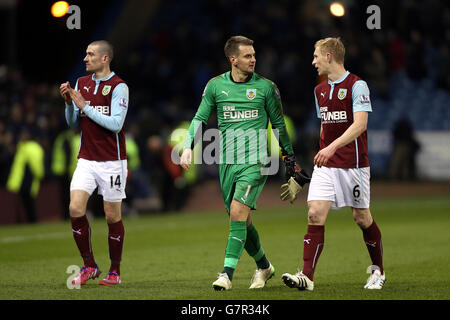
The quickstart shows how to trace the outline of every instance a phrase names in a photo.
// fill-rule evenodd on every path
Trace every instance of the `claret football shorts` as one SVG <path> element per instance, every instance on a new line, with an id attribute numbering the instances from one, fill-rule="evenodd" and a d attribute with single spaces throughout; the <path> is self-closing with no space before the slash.
<path id="1" fill-rule="evenodd" d="M 76 170 L 75 170 L 71 181 L 70 190 L 83 190 L 92 195 L 93 191 L 98 187 L 98 194 L 102 195 L 104 201 L 111 202 L 119 202 L 126 197 L 125 191 L 127 174 L 127 160 L 103 161 L 92 161 L 80 158 L 78 160 Z"/>
<path id="2" fill-rule="evenodd" d="M 358 168 L 340 168 L 320 167 L 315 166 L 309 188 L 307 201 L 318 200 L 333 201 L 331 209 L 339 209 L 347 206 L 355 208 L 369 208 L 370 200 L 370 167 Z"/>

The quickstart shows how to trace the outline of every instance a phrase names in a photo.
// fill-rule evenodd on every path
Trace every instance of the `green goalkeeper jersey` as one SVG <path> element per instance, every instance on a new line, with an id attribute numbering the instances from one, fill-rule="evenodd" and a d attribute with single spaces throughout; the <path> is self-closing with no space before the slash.
<path id="1" fill-rule="evenodd" d="M 218 125 L 220 136 L 220 163 L 234 164 L 261 163 L 265 164 L 267 157 L 267 130 L 269 119 L 273 128 L 278 130 L 280 146 L 286 154 L 293 154 L 293 149 L 286 130 L 280 95 L 275 83 L 255 73 L 245 82 L 234 82 L 231 78 L 231 72 L 227 72 L 210 80 L 205 87 L 200 105 L 189 128 L 189 133 L 184 146 L 186 148 L 192 148 L 194 136 L 202 122 L 206 125 L 213 111 L 217 111 Z"/>

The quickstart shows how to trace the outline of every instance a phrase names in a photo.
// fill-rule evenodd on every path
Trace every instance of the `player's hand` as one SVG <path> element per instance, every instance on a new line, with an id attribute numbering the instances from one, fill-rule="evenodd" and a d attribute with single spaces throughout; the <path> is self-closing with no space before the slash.
<path id="1" fill-rule="evenodd" d="M 298 166 L 295 160 L 295 155 L 286 155 L 282 157 L 282 159 L 286 168 L 286 180 L 290 180 L 291 176 L 295 180 L 300 187 L 302 187 L 307 183 L 309 183 L 311 179 L 307 172 L 306 171 Z"/>
<path id="2" fill-rule="evenodd" d="M 302 186 L 299 185 L 293 177 L 291 177 L 288 181 L 288 182 L 282 185 L 281 188 L 281 192 L 280 199 L 283 201 L 289 200 L 291 204 L 295 201 L 296 198 L 298 193 L 302 190 Z"/>
<path id="3" fill-rule="evenodd" d="M 318 166 L 319 167 L 326 165 L 329 159 L 335 154 L 336 150 L 336 149 L 331 143 L 330 145 L 323 149 L 318 152 L 314 158 L 314 164 Z"/>
<path id="4" fill-rule="evenodd" d="M 70 96 L 70 88 L 71 90 L 70 84 L 69 82 L 65 82 L 60 85 L 60 93 L 62 97 L 68 105 L 72 104 L 72 99 Z"/>
<path id="5" fill-rule="evenodd" d="M 87 103 L 79 91 L 73 90 L 75 89 L 70 88 L 69 92 L 72 100 L 75 104 L 80 110 L 83 110 Z"/>
<path id="6" fill-rule="evenodd" d="M 191 162 L 192 162 L 192 149 L 187 148 L 186 150 L 185 148 L 181 156 L 180 163 L 180 164 L 184 170 L 189 170 Z"/>

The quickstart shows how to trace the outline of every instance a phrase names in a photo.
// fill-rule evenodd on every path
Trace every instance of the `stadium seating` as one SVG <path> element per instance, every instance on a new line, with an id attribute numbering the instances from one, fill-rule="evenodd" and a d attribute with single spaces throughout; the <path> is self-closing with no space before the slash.
<path id="1" fill-rule="evenodd" d="M 382 130 L 391 130 L 398 119 L 405 115 L 409 116 L 414 130 L 419 131 L 433 131 L 450 130 L 450 110 L 447 106 L 447 103 L 450 99 L 450 94 L 448 91 L 435 87 L 431 79 L 425 79 L 419 82 L 415 82 L 409 79 L 405 76 L 400 76 L 390 80 L 390 88 L 391 98 L 387 100 L 378 98 L 372 99 L 372 103 L 374 111 L 370 116 L 369 125 L 369 129 Z"/>

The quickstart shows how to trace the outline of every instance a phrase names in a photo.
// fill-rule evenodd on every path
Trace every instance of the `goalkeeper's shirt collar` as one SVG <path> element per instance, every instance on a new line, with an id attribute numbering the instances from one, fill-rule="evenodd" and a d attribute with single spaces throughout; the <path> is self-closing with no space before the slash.
<path id="1" fill-rule="evenodd" d="M 230 70 L 229 73 L 229 77 L 232 82 L 237 84 L 241 84 L 249 82 L 253 77 L 254 73 L 249 74 L 246 80 L 242 82 L 238 82 L 234 81 L 233 77 L 232 79 L 232 74 Z"/>

